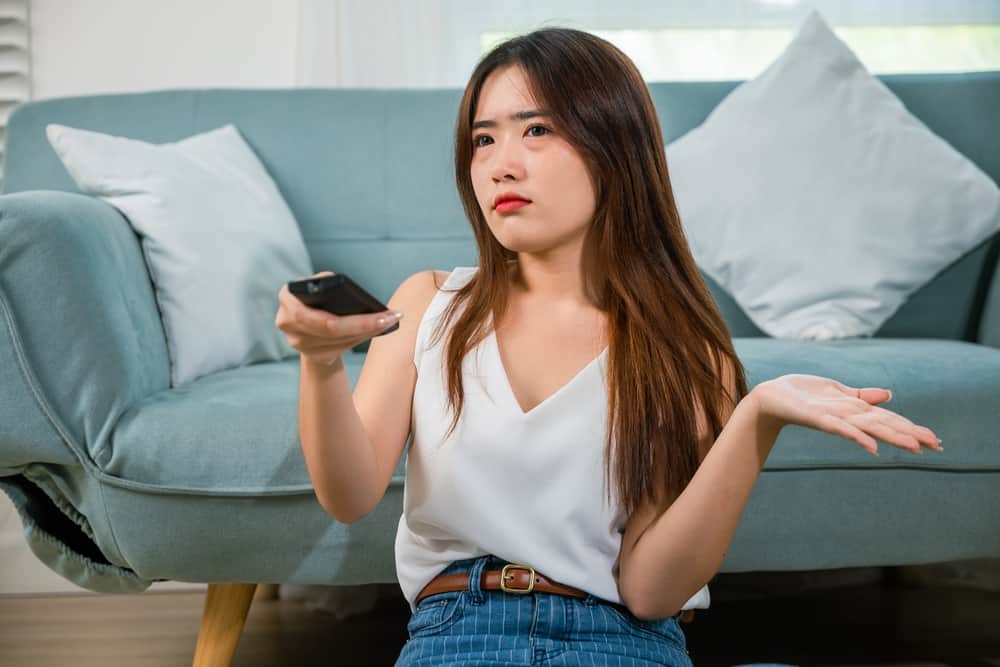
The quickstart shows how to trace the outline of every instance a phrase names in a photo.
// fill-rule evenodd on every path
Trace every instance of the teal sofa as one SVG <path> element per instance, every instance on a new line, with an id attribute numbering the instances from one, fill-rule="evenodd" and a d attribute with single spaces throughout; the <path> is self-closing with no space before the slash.
<path id="1" fill-rule="evenodd" d="M 322 510 L 315 498 L 297 437 L 298 358 L 225 370 L 177 388 L 169 387 L 167 346 L 138 238 L 117 209 L 79 192 L 45 139 L 45 124 L 56 123 L 161 143 L 234 122 L 268 169 L 299 222 L 316 270 L 346 272 L 385 301 L 406 276 L 421 269 L 476 265 L 475 245 L 455 191 L 450 154 L 460 90 L 204 89 L 82 96 L 29 102 L 12 112 L 5 137 L 3 193 L 0 197 L 0 486 L 21 513 L 27 543 L 45 565 L 83 588 L 101 592 L 138 592 L 161 580 L 211 583 L 205 614 L 245 614 L 256 582 L 352 584 L 395 582 L 393 543 L 402 506 L 405 452 L 383 502 L 370 515 L 351 525 L 340 524 Z M 796 571 L 1000 557 L 1000 238 L 994 236 L 953 263 L 910 298 L 873 338 L 818 342 L 776 340 L 764 335 L 720 286 L 705 276 L 729 325 L 751 385 L 795 371 L 832 377 L 851 385 L 890 387 L 896 394 L 889 408 L 931 428 L 943 438 L 945 452 L 920 457 L 883 445 L 879 459 L 840 437 L 794 426 L 784 429 L 753 492 L 721 571 Z M 879 77 L 919 118 L 992 177 L 1000 181 L 1000 71 L 969 74 L 888 75 Z M 649 84 L 668 142 L 696 126 L 739 82 L 659 82 Z M 222 641 L 204 627 L 198 650 L 203 664 L 224 664 L 230 648 L 204 648 Z M 366 355 L 354 351 L 344 357 L 353 384 Z"/>

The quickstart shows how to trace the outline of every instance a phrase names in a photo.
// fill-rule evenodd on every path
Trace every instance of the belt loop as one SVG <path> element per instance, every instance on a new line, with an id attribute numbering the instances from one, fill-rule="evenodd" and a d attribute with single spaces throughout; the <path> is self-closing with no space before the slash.
<path id="1" fill-rule="evenodd" d="M 485 555 L 476 559 L 470 572 L 469 577 L 469 587 L 471 602 L 476 605 L 482 604 L 485 600 L 485 595 L 481 586 L 482 574 L 490 558 L 490 555 Z"/>

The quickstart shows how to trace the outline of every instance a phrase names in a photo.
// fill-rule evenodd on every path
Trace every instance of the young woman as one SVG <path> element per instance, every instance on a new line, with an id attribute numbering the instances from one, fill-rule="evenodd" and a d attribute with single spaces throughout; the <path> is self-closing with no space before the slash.
<path id="1" fill-rule="evenodd" d="M 404 507 L 395 542 L 397 576 L 412 613 L 398 665 L 690 665 L 679 617 L 709 605 L 707 583 L 719 569 L 756 479 L 783 425 L 794 424 L 832 432 L 876 454 L 876 438 L 912 452 L 939 447 L 935 433 L 879 406 L 891 396 L 884 388 L 852 388 L 832 379 L 795 373 L 764 382 L 748 391 L 727 327 L 699 273 L 683 233 L 670 185 L 660 127 L 648 90 L 634 64 L 610 43 L 581 31 L 550 28 L 503 42 L 480 61 L 464 92 L 456 126 L 455 161 L 458 190 L 478 244 L 479 265 L 413 274 L 394 292 L 386 314 L 339 317 L 304 307 L 283 288 L 276 324 L 301 353 L 300 437 L 319 503 L 336 519 L 353 523 L 381 501 L 413 425 L 413 442 L 407 457 Z M 397 332 L 374 338 L 352 397 L 340 354 L 398 321 L 392 311 L 406 312 Z"/>

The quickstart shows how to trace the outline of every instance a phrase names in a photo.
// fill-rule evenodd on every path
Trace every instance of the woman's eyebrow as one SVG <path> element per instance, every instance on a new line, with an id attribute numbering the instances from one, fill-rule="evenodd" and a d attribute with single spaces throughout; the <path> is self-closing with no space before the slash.
<path id="1" fill-rule="evenodd" d="M 529 110 L 519 111 L 509 115 L 509 119 L 515 121 L 524 120 L 537 117 L 545 117 L 549 116 L 547 111 L 539 109 L 531 109 Z M 481 120 L 472 122 L 471 129 L 487 127 L 496 127 L 497 123 L 492 120 Z"/>

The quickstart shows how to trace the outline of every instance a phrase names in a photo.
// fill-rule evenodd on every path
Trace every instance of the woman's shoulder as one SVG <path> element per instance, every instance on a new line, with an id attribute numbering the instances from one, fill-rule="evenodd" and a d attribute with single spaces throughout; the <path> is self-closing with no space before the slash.
<path id="1" fill-rule="evenodd" d="M 438 321 L 444 312 L 450 299 L 459 288 L 465 284 L 477 267 L 457 267 L 452 270 L 425 269 L 411 276 L 398 289 L 400 309 L 408 309 L 411 317 L 407 325 L 413 329 L 414 343 L 414 363 L 418 368 L 426 340 L 432 328 L 431 324 Z"/>
<path id="2" fill-rule="evenodd" d="M 479 267 L 457 267 L 451 270 L 425 269 L 411 275 L 401 283 L 387 305 L 390 309 L 399 310 L 422 319 L 424 314 L 428 309 L 439 310 L 441 306 L 432 307 L 441 301 L 438 296 L 461 287 L 475 271 Z"/>

